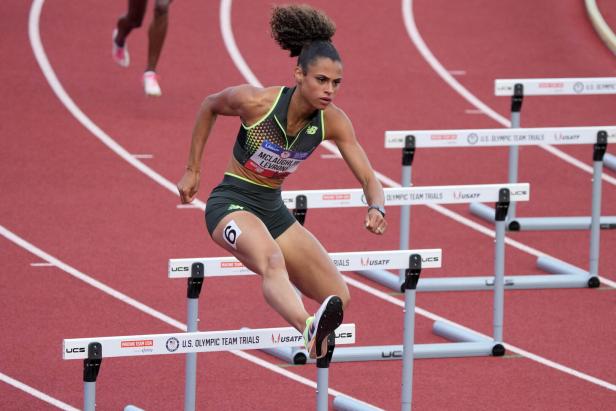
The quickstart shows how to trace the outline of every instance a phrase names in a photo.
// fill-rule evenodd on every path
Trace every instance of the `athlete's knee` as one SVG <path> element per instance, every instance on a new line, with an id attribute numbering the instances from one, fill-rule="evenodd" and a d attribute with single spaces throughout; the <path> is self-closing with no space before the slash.
<path id="1" fill-rule="evenodd" d="M 124 17 L 124 20 L 127 26 L 132 30 L 132 29 L 136 29 L 141 27 L 143 22 L 143 16 L 137 16 L 131 15 L 130 13 Z"/>
<path id="2" fill-rule="evenodd" d="M 277 250 L 273 250 L 266 253 L 264 261 L 264 265 L 262 271 L 262 275 L 265 277 L 270 277 L 282 275 L 286 275 L 286 267 L 284 257 L 281 251 Z"/>
<path id="3" fill-rule="evenodd" d="M 170 3 L 168 0 L 167 1 L 163 0 L 157 0 L 154 9 L 154 13 L 156 18 L 159 18 L 165 16 L 169 13 L 169 9 Z"/>

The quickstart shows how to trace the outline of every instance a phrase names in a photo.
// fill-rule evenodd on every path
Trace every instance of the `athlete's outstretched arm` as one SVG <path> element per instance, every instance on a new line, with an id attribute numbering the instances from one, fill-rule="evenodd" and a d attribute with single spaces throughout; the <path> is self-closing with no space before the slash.
<path id="1" fill-rule="evenodd" d="M 218 115 L 233 116 L 238 116 L 244 120 L 251 118 L 254 112 L 258 107 L 264 90 L 248 85 L 242 85 L 228 88 L 218 93 L 210 95 L 201 104 L 193 130 L 188 160 L 185 173 L 177 185 L 182 203 L 190 203 L 195 197 L 199 188 L 201 161 L 206 143 Z"/>
<path id="2" fill-rule="evenodd" d="M 368 205 L 384 207 L 384 192 L 381 184 L 377 178 L 365 152 L 357 140 L 353 127 L 350 120 L 343 111 L 332 105 L 325 113 L 325 119 L 327 127 L 327 138 L 335 142 L 343 157 L 353 173 L 362 186 Z M 368 230 L 377 234 L 383 234 L 387 227 L 387 222 L 381 212 L 375 209 L 369 209 L 365 218 L 365 225 Z"/>

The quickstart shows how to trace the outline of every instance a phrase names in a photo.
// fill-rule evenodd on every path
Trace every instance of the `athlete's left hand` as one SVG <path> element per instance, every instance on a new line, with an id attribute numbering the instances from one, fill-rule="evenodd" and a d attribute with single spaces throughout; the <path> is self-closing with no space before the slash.
<path id="1" fill-rule="evenodd" d="M 369 209 L 366 215 L 365 220 L 365 225 L 366 229 L 375 234 L 380 235 L 384 234 L 387 229 L 387 222 L 380 212 L 375 209 Z"/>

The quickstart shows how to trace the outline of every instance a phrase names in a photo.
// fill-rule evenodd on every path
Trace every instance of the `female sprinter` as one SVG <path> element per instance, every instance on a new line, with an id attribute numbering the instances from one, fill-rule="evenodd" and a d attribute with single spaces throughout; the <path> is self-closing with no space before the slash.
<path id="1" fill-rule="evenodd" d="M 273 36 L 282 49 L 290 51 L 291 57 L 298 56 L 298 62 L 294 70 L 295 88 L 275 87 L 260 88 L 247 85 L 232 87 L 207 97 L 202 104 L 195 124 L 186 171 L 177 186 L 183 203 L 190 203 L 195 197 L 200 183 L 200 164 L 206 142 L 218 115 L 239 116 L 241 123 L 231 158 L 222 181 L 212 192 L 207 202 L 205 217 L 207 227 L 213 241 L 232 254 L 248 268 L 262 277 L 262 288 L 265 299 L 283 318 L 304 335 L 305 344 L 311 358 L 320 358 L 326 354 L 327 336 L 342 323 L 343 309 L 351 299 L 346 284 L 323 247 L 314 236 L 295 220 L 281 199 L 281 186 L 286 176 L 295 171 L 324 139 L 334 141 L 344 159 L 362 186 L 369 205 L 364 223 L 366 229 L 375 234 L 383 234 L 387 227 L 384 208 L 384 194 L 364 151 L 357 140 L 350 120 L 343 111 L 332 103 L 342 80 L 342 62 L 331 40 L 336 27 L 324 13 L 305 5 L 274 7 L 270 23 Z M 305 295 L 322 304 L 313 317 L 307 313 L 292 284 Z"/>

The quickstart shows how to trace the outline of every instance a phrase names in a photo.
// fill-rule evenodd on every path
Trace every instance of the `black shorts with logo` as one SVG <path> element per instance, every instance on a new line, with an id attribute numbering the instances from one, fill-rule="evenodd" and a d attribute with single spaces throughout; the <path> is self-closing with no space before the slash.
<path id="1" fill-rule="evenodd" d="M 235 211 L 242 210 L 250 212 L 259 218 L 265 225 L 273 238 L 277 238 L 294 223 L 296 219 L 282 201 L 281 190 L 257 185 L 225 173 L 225 175 L 221 183 L 213 189 L 206 204 L 205 219 L 210 236 L 218 224 L 225 216 Z"/>

